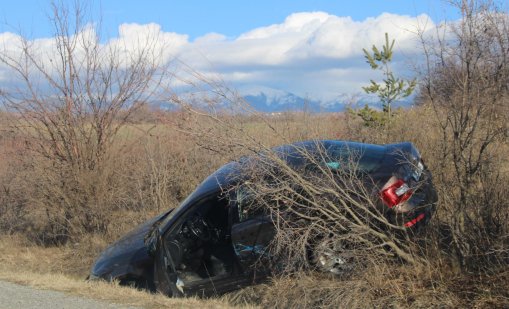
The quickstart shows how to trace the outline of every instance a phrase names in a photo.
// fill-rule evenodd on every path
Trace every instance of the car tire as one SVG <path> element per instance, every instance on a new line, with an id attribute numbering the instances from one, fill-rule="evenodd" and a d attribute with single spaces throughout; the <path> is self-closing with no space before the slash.
<path id="1" fill-rule="evenodd" d="M 343 275 L 349 273 L 354 267 L 354 256 L 353 252 L 349 252 L 348 248 L 332 238 L 326 238 L 316 243 L 311 252 L 311 264 L 318 270 L 325 273 L 331 273 L 335 275 Z"/>

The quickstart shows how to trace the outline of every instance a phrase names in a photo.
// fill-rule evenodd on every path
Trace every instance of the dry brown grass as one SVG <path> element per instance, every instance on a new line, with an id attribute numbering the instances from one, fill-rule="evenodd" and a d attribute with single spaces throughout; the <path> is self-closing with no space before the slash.
<path id="1" fill-rule="evenodd" d="M 8 281 L 41 289 L 46 289 L 64 292 L 80 296 L 111 302 L 147 308 L 233 308 L 226 299 L 201 299 L 195 298 L 173 299 L 160 294 L 153 294 L 132 288 L 119 286 L 115 283 L 99 282 L 87 282 L 83 273 L 84 269 L 90 267 L 90 260 L 82 260 L 82 267 L 77 264 L 79 257 L 75 255 L 76 251 L 68 247 L 57 247 L 45 248 L 28 243 L 19 238 L 4 237 L 0 238 L 0 280 Z M 254 306 L 240 305 L 235 307 L 254 308 Z"/>
<path id="2" fill-rule="evenodd" d="M 363 272 L 351 277 L 339 278 L 313 273 L 301 273 L 273 279 L 270 283 L 260 285 L 229 294 L 219 299 L 210 299 L 206 300 L 194 298 L 174 299 L 104 282 L 85 282 L 84 275 L 90 264 L 88 260 L 82 260 L 81 272 L 76 268 L 80 259 L 74 247 L 41 247 L 19 238 L 4 237 L 0 238 L 0 279 L 38 288 L 55 290 L 86 297 L 129 305 L 153 308 L 228 308 L 233 306 L 275 308 L 371 308 L 507 308 L 509 304 L 509 295 L 507 288 L 509 273 L 506 269 L 501 269 L 498 273 L 490 275 L 458 274 L 454 272 L 446 265 L 440 265 L 438 260 L 425 267 L 394 265 L 374 264 Z"/>
<path id="3" fill-rule="evenodd" d="M 452 272 L 449 267 L 417 267 L 405 265 L 389 265 L 378 264 L 347 278 L 340 278 L 314 273 L 300 273 L 273 279 L 270 283 L 245 289 L 229 295 L 230 303 L 256 303 L 267 308 L 507 308 L 509 304 L 509 295 L 507 291 L 507 281 L 509 277 L 509 272 L 503 268 L 499 273 L 488 276 L 480 276 L 469 274 L 459 274 Z"/>

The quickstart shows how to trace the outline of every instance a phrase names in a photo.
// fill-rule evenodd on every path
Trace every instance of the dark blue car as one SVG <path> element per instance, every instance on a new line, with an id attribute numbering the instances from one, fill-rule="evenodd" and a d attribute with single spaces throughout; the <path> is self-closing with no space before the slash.
<path id="1" fill-rule="evenodd" d="M 266 278 L 272 271 L 262 263 L 257 263 L 276 233 L 270 216 L 262 212 L 243 212 L 242 165 L 244 159 L 226 164 L 206 179 L 175 209 L 162 214 L 138 227 L 107 248 L 96 261 L 91 270 L 90 279 L 118 280 L 122 284 L 127 284 L 162 292 L 170 296 L 197 295 L 217 295 L 255 283 Z M 338 169 L 339 157 L 346 155 L 344 149 L 353 150 L 358 154 L 358 167 L 370 176 L 379 193 L 381 205 L 387 208 L 387 213 L 398 218 L 400 224 L 410 229 L 425 225 L 430 220 L 435 208 L 437 197 L 430 175 L 417 150 L 411 143 L 376 145 L 344 141 L 325 140 L 301 142 L 272 149 L 281 154 L 289 165 L 299 166 L 305 164 L 305 159 L 301 155 L 303 148 L 306 153 L 312 153 L 318 149 L 326 149 L 329 158 L 338 157 L 336 161 L 325 162 L 328 169 Z M 411 184 L 418 180 L 422 184 L 415 190 Z M 323 265 L 330 265 L 328 261 L 320 260 Z M 402 155 L 409 160 L 402 161 Z"/>

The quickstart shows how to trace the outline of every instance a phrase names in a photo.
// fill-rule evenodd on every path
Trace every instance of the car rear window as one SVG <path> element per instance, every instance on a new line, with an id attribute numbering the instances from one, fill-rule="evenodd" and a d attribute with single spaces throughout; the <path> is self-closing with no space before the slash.
<path id="1" fill-rule="evenodd" d="M 274 150 L 289 163 L 293 166 L 306 166 L 318 163 L 322 164 L 333 170 L 348 170 L 354 168 L 358 171 L 369 173 L 374 172 L 380 167 L 386 151 L 384 146 L 345 141 L 307 141 L 279 147 Z"/>
<path id="2" fill-rule="evenodd" d="M 385 154 L 385 147 L 378 145 L 351 142 L 333 141 L 328 141 L 323 144 L 326 150 L 325 163 L 329 168 L 335 169 L 348 168 L 349 166 L 353 166 L 358 170 L 369 173 L 376 171 L 380 166 Z"/>

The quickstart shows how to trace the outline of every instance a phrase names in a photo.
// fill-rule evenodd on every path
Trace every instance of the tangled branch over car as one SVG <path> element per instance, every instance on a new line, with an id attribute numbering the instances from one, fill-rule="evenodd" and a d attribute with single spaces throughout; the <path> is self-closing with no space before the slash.
<path id="1" fill-rule="evenodd" d="M 125 284 L 133 284 L 162 292 L 170 296 L 219 294 L 253 284 L 276 272 L 306 268 L 337 274 L 347 272 L 362 264 L 366 253 L 377 258 L 395 257 L 408 262 L 414 262 L 410 250 L 411 240 L 408 235 L 420 230 L 431 219 L 437 200 L 430 173 L 424 164 L 418 151 L 411 143 L 376 145 L 342 141 L 320 140 L 302 142 L 281 146 L 227 164 L 208 177 L 180 206 L 153 219 L 128 234 L 104 251 L 92 268 L 90 278 L 116 279 Z"/>

